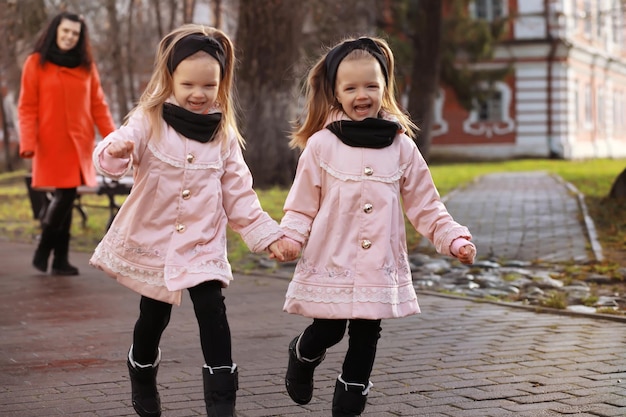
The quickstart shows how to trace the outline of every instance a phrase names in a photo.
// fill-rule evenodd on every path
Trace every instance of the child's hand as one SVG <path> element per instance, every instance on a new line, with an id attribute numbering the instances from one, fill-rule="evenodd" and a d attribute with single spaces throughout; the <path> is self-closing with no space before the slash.
<path id="1" fill-rule="evenodd" d="M 296 241 L 292 239 L 284 237 L 272 243 L 269 247 L 270 252 L 271 250 L 270 259 L 276 259 L 282 262 L 287 261 L 291 261 L 297 258 L 301 248 L 301 245 Z"/>
<path id="2" fill-rule="evenodd" d="M 469 245 L 462 246 L 459 250 L 459 252 L 457 258 L 464 264 L 468 264 L 470 265 L 474 263 L 474 261 L 476 254 L 476 247 L 472 244 L 467 244 Z"/>
<path id="3" fill-rule="evenodd" d="M 125 141 L 117 141 L 113 142 L 106 147 L 106 152 L 113 157 L 118 158 L 123 158 L 121 159 L 129 158 L 132 153 L 134 149 L 134 142 L 129 140 Z"/>

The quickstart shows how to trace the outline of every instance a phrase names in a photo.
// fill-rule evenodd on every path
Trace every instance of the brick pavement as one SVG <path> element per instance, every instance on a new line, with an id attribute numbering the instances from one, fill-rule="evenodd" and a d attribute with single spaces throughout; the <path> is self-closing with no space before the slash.
<path id="1" fill-rule="evenodd" d="M 420 295 L 423 314 L 403 319 L 386 321 L 372 380 L 375 384 L 364 416 L 622 416 L 626 415 L 626 335 L 623 322 L 579 316 L 570 317 L 440 296 Z M 7 417 L 54 416 L 133 416 L 129 400 L 129 385 L 124 361 L 137 311 L 137 296 L 86 265 L 89 254 L 75 254 L 72 259 L 81 269 L 80 277 L 51 277 L 37 274 L 25 267 L 32 252 L 32 246 L 0 243 L 3 261 L 0 276 L 0 415 Z M 305 319 L 280 312 L 287 283 L 285 279 L 252 275 L 236 277 L 235 283 L 225 292 L 234 345 L 234 356 L 240 367 L 239 416 L 244 417 L 277 416 L 328 416 L 333 384 L 346 346 L 345 341 L 331 351 L 315 376 L 317 387 L 313 402 L 303 407 L 292 404 L 283 387 L 287 342 L 309 322 Z M 187 296 L 180 308 L 176 308 L 162 342 L 163 360 L 158 378 L 166 417 L 198 416 L 203 414 L 200 348 L 191 304 Z"/>
<path id="2" fill-rule="evenodd" d="M 560 315 L 442 295 L 420 294 L 422 314 L 407 318 L 385 321 L 372 380 L 374 384 L 364 416 L 533 417 L 568 415 L 583 416 L 626 416 L 626 334 L 623 320 L 579 315 Z M 138 307 L 138 296 L 87 265 L 89 254 L 72 254 L 72 260 L 82 271 L 78 277 L 54 277 L 38 274 L 29 266 L 34 246 L 0 242 L 0 417 L 60 416 L 135 416 L 129 401 L 129 387 L 125 359 Z M 346 340 L 331 350 L 316 374 L 316 391 L 312 402 L 304 407 L 292 404 L 283 387 L 288 341 L 308 324 L 308 320 L 280 311 L 288 281 L 277 276 L 239 275 L 225 294 L 233 337 L 234 357 L 240 368 L 240 386 L 237 409 L 239 417 L 284 416 L 328 417 L 333 386 L 346 348 Z M 197 329 L 190 300 L 186 294 L 181 308 L 176 308 L 162 341 L 163 361 L 158 376 L 165 417 L 199 416 L 204 413 L 200 367 L 202 363 Z"/>
<path id="3" fill-rule="evenodd" d="M 572 261 L 581 262 L 596 258 L 601 258 L 601 251 L 595 237 L 595 230 L 586 215 L 584 205 L 572 184 L 567 184 L 560 178 L 544 172 L 510 172 L 487 175 L 461 189 L 456 190 L 443 198 L 449 211 L 456 220 L 468 226 L 473 235 L 479 254 L 488 254 L 496 258 L 554 262 Z"/>

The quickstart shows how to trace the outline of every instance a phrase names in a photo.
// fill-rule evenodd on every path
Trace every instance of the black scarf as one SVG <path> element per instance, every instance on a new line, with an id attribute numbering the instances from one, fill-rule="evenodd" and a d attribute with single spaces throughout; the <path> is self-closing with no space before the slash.
<path id="1" fill-rule="evenodd" d="M 53 44 L 52 46 L 46 54 L 45 59 L 57 65 L 64 67 L 70 68 L 74 68 L 78 67 L 81 63 L 80 53 L 77 48 L 71 50 L 66 52 L 60 50 L 56 44 Z"/>
<path id="2" fill-rule="evenodd" d="M 345 144 L 352 147 L 359 147 L 380 149 L 391 145 L 399 129 L 399 125 L 395 122 L 377 118 L 367 118 L 362 121 L 341 120 L 330 123 L 326 128 L 334 134 Z"/>
<path id="3" fill-rule="evenodd" d="M 163 117 L 167 124 L 171 126 L 176 132 L 188 138 L 202 143 L 206 143 L 213 140 L 222 117 L 221 113 L 199 114 L 191 112 L 183 108 L 170 103 L 164 103 L 163 110 Z"/>

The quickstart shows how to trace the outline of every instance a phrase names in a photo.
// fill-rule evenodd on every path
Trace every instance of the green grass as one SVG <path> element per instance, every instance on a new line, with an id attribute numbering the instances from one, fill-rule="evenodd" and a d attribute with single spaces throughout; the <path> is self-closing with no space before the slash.
<path id="1" fill-rule="evenodd" d="M 626 166 L 626 160 L 602 159 L 579 161 L 545 160 L 529 159 L 491 162 L 451 163 L 431 163 L 431 174 L 442 196 L 458 187 L 462 187 L 480 176 L 491 173 L 540 170 L 556 174 L 572 184 L 583 194 L 591 216 L 594 220 L 606 260 L 601 266 L 595 265 L 596 269 L 614 270 L 617 263 L 626 266 L 626 221 L 624 201 L 614 201 L 606 199 L 615 178 Z M 0 233 L 4 238 L 20 242 L 32 242 L 38 231 L 38 223 L 33 219 L 29 201 L 23 179 L 25 172 L 21 171 L 12 173 L 0 174 Z M 108 209 L 89 206 L 94 205 L 106 205 L 106 198 L 101 196 L 84 196 L 83 200 L 90 219 L 84 229 L 76 214 L 72 232 L 73 238 L 72 249 L 91 252 L 102 237 L 108 217 Z M 282 208 L 288 189 L 274 188 L 257 191 L 262 206 L 278 222 L 282 216 Z M 239 236 L 229 230 L 229 257 L 235 270 L 246 269 L 250 267 L 249 251 Z M 421 238 L 411 227 L 407 227 L 407 240 L 410 249 L 415 249 Z M 124 198 L 118 197 L 118 203 Z"/>

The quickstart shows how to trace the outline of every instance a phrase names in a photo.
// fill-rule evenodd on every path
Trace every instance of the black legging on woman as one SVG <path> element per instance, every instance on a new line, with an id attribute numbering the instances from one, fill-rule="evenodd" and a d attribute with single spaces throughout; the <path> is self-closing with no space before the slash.
<path id="1" fill-rule="evenodd" d="M 299 340 L 299 352 L 302 357 L 311 359 L 319 357 L 324 351 L 340 342 L 344 336 L 348 321 L 349 346 L 342 367 L 342 380 L 368 385 L 376 354 L 377 344 L 381 330 L 381 320 L 354 319 L 350 320 L 340 319 L 314 319 L 313 323 L 306 328 Z"/>
<path id="2" fill-rule="evenodd" d="M 211 367 L 232 366 L 231 337 L 220 281 L 207 281 L 189 289 L 199 327 L 201 345 L 205 363 Z M 166 303 L 142 296 L 140 303 L 140 314 L 134 328 L 132 357 L 134 361 L 143 364 L 153 364 L 158 356 L 158 349 L 162 335 L 170 320 L 172 304 Z"/>

